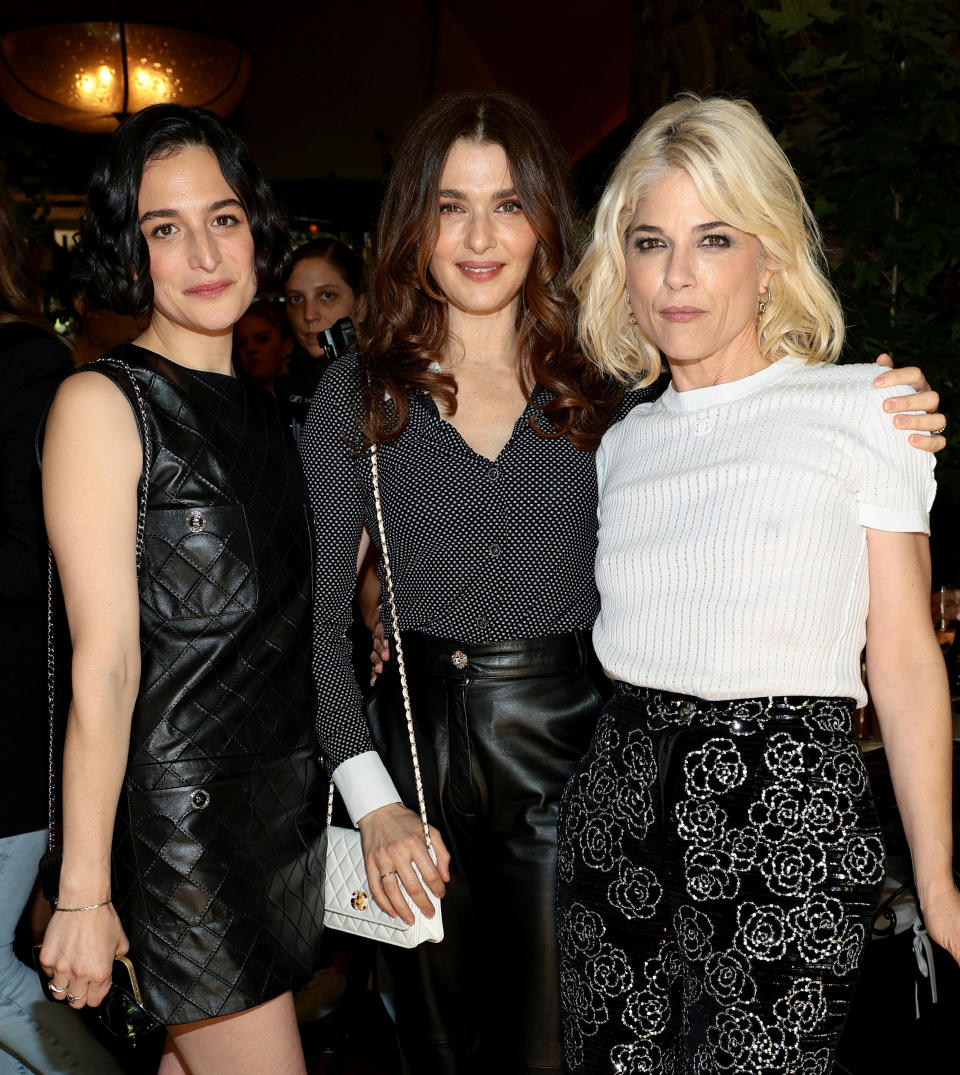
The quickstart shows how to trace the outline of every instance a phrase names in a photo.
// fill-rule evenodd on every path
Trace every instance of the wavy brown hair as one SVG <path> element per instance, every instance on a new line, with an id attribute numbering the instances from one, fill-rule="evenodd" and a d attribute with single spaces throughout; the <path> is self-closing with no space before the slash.
<path id="1" fill-rule="evenodd" d="M 14 210 L 5 197 L 0 196 L 0 325 L 21 321 L 29 323 L 53 333 L 53 328 L 42 315 L 42 293 L 30 258 L 28 245 L 17 223 Z"/>
<path id="2" fill-rule="evenodd" d="M 433 395 L 448 413 L 456 412 L 456 378 L 431 366 L 441 360 L 448 337 L 447 303 L 429 269 L 439 230 L 438 190 L 448 152 L 458 139 L 503 147 L 520 204 L 538 239 L 518 305 L 518 380 L 529 400 L 528 384 L 539 384 L 553 395 L 531 424 L 544 437 L 565 437 L 584 451 L 596 447 L 623 392 L 582 356 L 576 345 L 569 278 L 576 260 L 574 218 L 566 157 L 558 138 L 528 103 L 507 93 L 459 93 L 438 99 L 412 124 L 398 153 L 381 210 L 377 233 L 377 254 L 364 311 L 358 330 L 360 351 L 368 373 L 365 434 L 369 443 L 387 443 L 399 437 L 408 422 L 410 389 L 420 389 Z"/>

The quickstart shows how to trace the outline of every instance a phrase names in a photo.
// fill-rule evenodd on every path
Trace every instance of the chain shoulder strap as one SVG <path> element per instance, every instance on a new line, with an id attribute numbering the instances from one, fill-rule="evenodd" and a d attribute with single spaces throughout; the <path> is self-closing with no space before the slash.
<path id="1" fill-rule="evenodd" d="M 399 674 L 418 801 L 419 812 L 427 847 L 432 850 L 432 845 L 426 811 L 408 685 L 392 577 L 390 561 L 381 502 L 377 448 L 375 444 L 370 451 L 374 500 L 381 546 L 381 554 L 387 586 L 388 600 L 393 630 L 393 642 Z M 328 799 L 328 826 L 331 821 L 334 790 L 334 785 L 331 780 Z"/>
<path id="2" fill-rule="evenodd" d="M 55 643 L 54 580 L 55 568 L 52 550 L 48 545 L 47 566 L 47 693 L 48 715 L 48 851 L 52 851 L 56 844 L 55 720 Z M 153 446 L 145 405 L 139 385 L 129 366 L 120 359 L 105 356 L 89 364 L 89 368 L 95 368 L 99 365 L 110 365 L 124 371 L 132 386 L 139 414 L 139 423 L 143 452 L 143 469 L 138 514 L 136 540 L 136 571 L 139 579 L 143 555 L 145 520 L 149 488 L 149 477 L 153 456 Z"/>

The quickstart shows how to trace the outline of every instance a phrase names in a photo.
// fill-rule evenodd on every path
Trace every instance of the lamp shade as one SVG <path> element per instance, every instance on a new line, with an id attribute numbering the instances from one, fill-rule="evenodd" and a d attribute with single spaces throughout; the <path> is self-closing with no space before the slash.
<path id="1" fill-rule="evenodd" d="M 205 107 L 224 117 L 238 104 L 246 87 L 252 64 L 250 53 L 236 44 L 216 36 L 193 30 L 119 21 L 50 24 L 10 30 L 0 35 L 0 96 L 24 118 L 85 132 L 112 132 L 124 115 L 163 102 Z"/>

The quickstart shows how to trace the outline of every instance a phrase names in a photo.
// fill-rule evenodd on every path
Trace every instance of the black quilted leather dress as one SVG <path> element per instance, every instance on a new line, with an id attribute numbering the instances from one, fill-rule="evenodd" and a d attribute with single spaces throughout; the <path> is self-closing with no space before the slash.
<path id="1" fill-rule="evenodd" d="M 323 814 L 324 783 L 315 756 L 310 669 L 310 541 L 300 465 L 272 397 L 234 378 L 185 368 L 132 344 L 110 353 L 132 368 L 144 399 L 153 445 L 140 591 L 142 668 L 124 787 L 118 810 L 114 841 L 114 902 L 128 936 L 147 1007 L 165 1024 L 178 1024 L 241 1011 L 268 1000 L 310 976 L 316 963 L 322 920 Z M 133 389 L 122 370 L 101 363 L 98 367 L 127 395 L 140 422 Z"/>

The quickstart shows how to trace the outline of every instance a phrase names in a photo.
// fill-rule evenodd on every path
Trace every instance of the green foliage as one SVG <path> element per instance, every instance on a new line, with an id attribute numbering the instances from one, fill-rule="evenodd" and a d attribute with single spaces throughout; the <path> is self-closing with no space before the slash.
<path id="1" fill-rule="evenodd" d="M 807 0 L 746 0 L 747 15 L 756 21 L 756 67 L 776 73 L 773 78 L 740 87 L 768 118 L 801 176 L 825 234 L 834 282 L 841 295 L 849 328 L 847 358 L 862 362 L 887 349 L 898 364 L 919 364 L 940 392 L 956 439 L 938 459 L 938 482 L 955 515 L 960 514 L 960 191 L 960 56 L 955 6 L 922 0 Z"/>
<path id="2" fill-rule="evenodd" d="M 775 32 L 787 34 L 794 34 L 812 25 L 819 19 L 828 24 L 836 22 L 844 13 L 833 8 L 831 0 L 784 0 L 780 10 L 764 9 L 758 12 L 763 21 Z"/>

